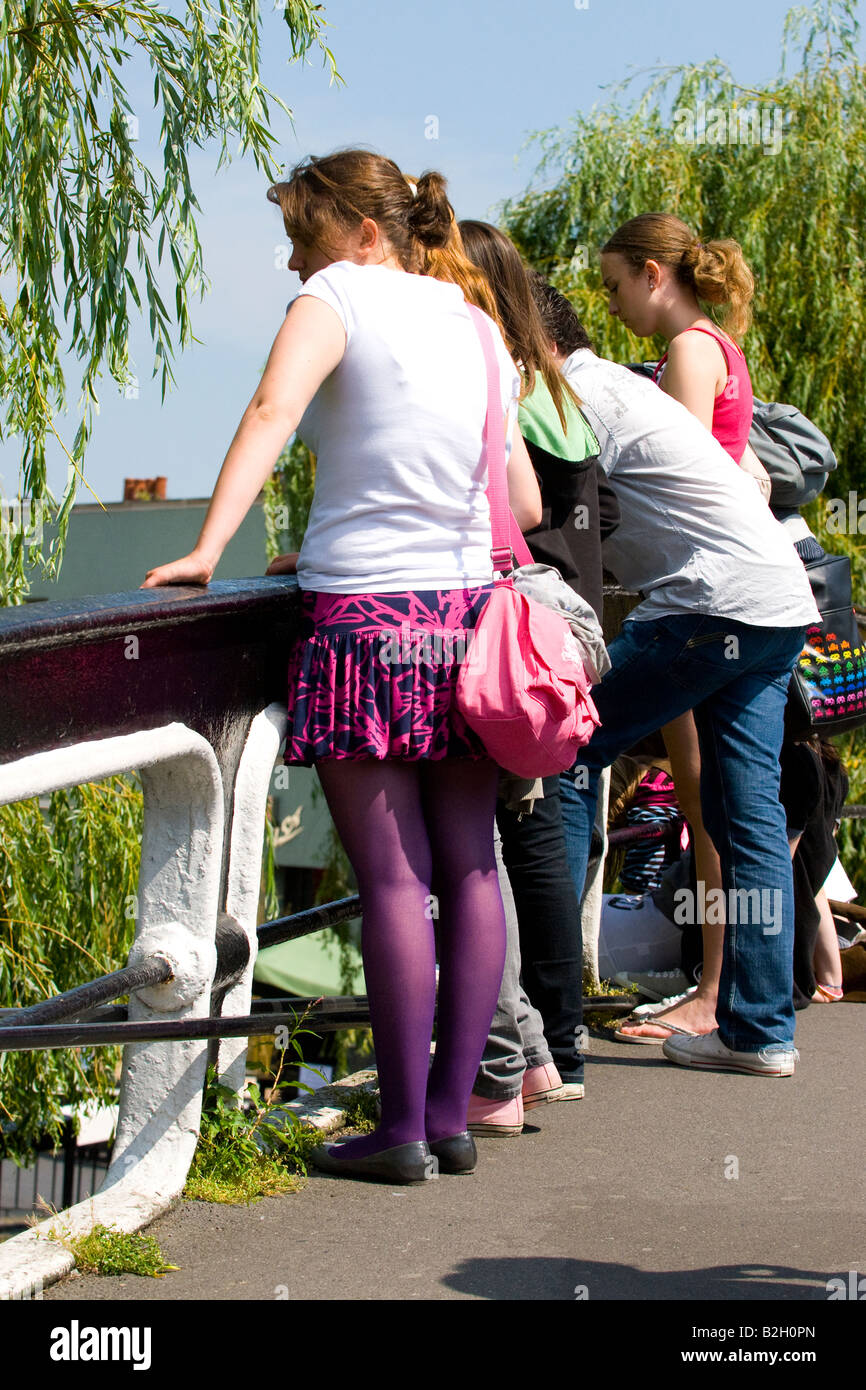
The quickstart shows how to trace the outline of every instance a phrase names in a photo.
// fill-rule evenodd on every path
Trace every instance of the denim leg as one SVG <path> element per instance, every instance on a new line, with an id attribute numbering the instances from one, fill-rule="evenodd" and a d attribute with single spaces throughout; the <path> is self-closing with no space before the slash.
<path id="1" fill-rule="evenodd" d="M 793 897 L 784 815 L 778 802 L 778 757 L 789 674 L 804 643 L 805 629 L 759 628 L 728 619 L 687 615 L 627 624 L 609 649 L 613 666 L 593 693 L 602 723 L 570 773 L 563 776 L 573 873 L 577 885 L 584 882 L 600 769 L 642 737 L 694 707 L 702 752 L 702 806 L 708 831 L 719 849 L 726 899 L 733 891 L 743 906 L 736 931 L 726 933 L 719 1020 L 721 1039 L 738 1050 L 758 1050 L 769 1042 L 789 1043 L 794 1031 L 791 993 Z M 767 921 L 742 921 L 752 903 Z"/>
<path id="2" fill-rule="evenodd" d="M 783 737 L 784 711 L 790 671 L 802 646 L 802 635 L 770 634 L 764 659 L 694 709 L 701 750 L 701 801 L 705 825 L 721 857 L 725 920 L 724 954 L 717 1013 L 720 1037 L 727 1046 L 740 1051 L 757 1051 L 770 1043 L 791 1043 L 794 1035 L 793 980 L 794 903 L 792 869 L 787 839 L 785 813 L 779 802 L 779 754 Z"/>
<path id="3" fill-rule="evenodd" d="M 564 837 L 568 864 L 579 902 L 583 892 L 590 851 L 592 831 L 597 811 L 599 780 L 603 769 L 589 764 L 589 746 L 581 752 L 581 760 L 573 769 L 560 775 L 560 795 Z"/>
<path id="4" fill-rule="evenodd" d="M 583 893 L 580 904 L 584 967 L 594 981 L 599 982 L 599 947 L 603 902 L 604 872 L 608 846 L 607 821 L 609 806 L 610 769 L 606 768 L 601 772 L 592 843 L 596 848 L 590 857 Z"/>
<path id="5" fill-rule="evenodd" d="M 579 899 L 583 893 L 601 771 L 632 745 L 696 703 L 705 692 L 693 693 L 671 680 L 671 668 L 690 637 L 708 621 L 700 616 L 686 615 L 682 618 L 626 622 L 620 635 L 609 646 L 612 668 L 592 692 L 601 723 L 569 772 L 562 774 L 560 781 L 566 846 L 571 873 Z"/>
<path id="6" fill-rule="evenodd" d="M 474 1094 L 496 1101 L 505 1101 L 520 1094 L 524 1072 L 529 1067 L 544 1065 L 552 1060 L 544 1035 L 541 1017 L 529 1001 L 520 983 L 521 962 L 518 925 L 514 897 L 502 857 L 501 838 L 497 827 L 494 832 L 497 866 L 506 922 L 506 953 L 502 984 L 489 1035 L 473 1089 Z"/>

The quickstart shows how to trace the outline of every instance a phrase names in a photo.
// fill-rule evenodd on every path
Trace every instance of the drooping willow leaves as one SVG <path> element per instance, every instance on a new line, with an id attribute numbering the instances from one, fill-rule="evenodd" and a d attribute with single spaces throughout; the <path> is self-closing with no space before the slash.
<path id="1" fill-rule="evenodd" d="M 143 801 L 137 779 L 117 776 L 106 781 L 54 792 L 47 798 L 0 807 L 0 1008 L 23 1008 L 125 965 L 134 934 Z M 89 1101 L 114 1102 L 120 1051 L 116 1048 L 102 1048 L 0 1053 L 0 1155 L 26 1160 L 45 1134 L 58 1140 L 63 1126 L 62 1105 Z"/>
<path id="2" fill-rule="evenodd" d="M 702 239 L 731 236 L 741 243 L 756 278 L 755 320 L 745 344 L 757 397 L 796 404 L 829 435 L 840 461 L 831 489 L 844 498 L 849 488 L 866 489 L 866 356 L 866 262 L 862 236 L 866 223 L 866 71 L 858 56 L 859 32 L 853 0 L 824 0 L 789 12 L 783 33 L 787 51 L 798 45 L 799 66 L 792 72 L 790 50 L 782 71 L 759 90 L 744 87 L 721 61 L 651 73 L 641 94 L 625 105 L 626 82 L 603 105 L 575 117 L 570 127 L 537 134 L 542 154 L 537 185 L 503 207 L 503 225 L 530 263 L 547 274 L 572 301 L 602 355 L 623 362 L 659 356 L 664 344 L 635 338 L 608 311 L 599 268 L 599 249 L 623 221 L 645 211 L 666 211 L 680 216 Z"/>
<path id="3" fill-rule="evenodd" d="M 47 507 L 0 516 L 0 602 L 19 602 L 26 592 L 26 565 L 42 559 L 52 575 L 58 568 L 93 426 L 100 376 L 106 374 L 121 388 L 130 381 L 129 336 L 132 317 L 143 314 L 154 346 L 154 369 L 164 392 L 172 381 L 173 354 L 192 340 L 190 303 L 206 286 L 196 218 L 199 207 L 187 163 L 190 149 L 215 143 L 219 166 L 235 153 L 248 154 L 270 178 L 277 174 L 269 105 L 289 109 L 260 80 L 261 12 L 258 0 L 187 0 L 182 18 L 171 7 L 144 0 L 8 0 L 0 9 L 0 437 L 20 439 L 19 496 Z M 282 8 L 292 55 L 298 59 L 317 46 L 335 77 L 334 59 L 325 43 L 323 6 L 307 0 L 284 0 Z M 138 119 L 127 91 L 130 71 L 138 71 L 149 64 L 162 160 L 153 169 L 139 156 Z M 68 461 L 67 484 L 57 504 L 47 488 L 47 457 L 52 440 Z M 79 423 L 71 438 L 63 437 L 70 355 L 80 376 Z M 57 520 L 56 540 L 45 546 L 39 521 Z"/>

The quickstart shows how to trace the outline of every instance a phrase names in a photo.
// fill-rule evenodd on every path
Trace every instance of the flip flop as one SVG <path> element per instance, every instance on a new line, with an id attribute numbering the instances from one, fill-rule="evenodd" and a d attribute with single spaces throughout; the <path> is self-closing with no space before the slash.
<path id="1" fill-rule="evenodd" d="M 662 1018 L 649 1017 L 638 1019 L 625 1019 L 611 1035 L 613 1040 L 623 1043 L 635 1045 L 654 1045 L 661 1046 L 669 1038 L 656 1036 L 641 1036 L 622 1033 L 622 1028 L 626 1026 L 636 1027 L 650 1024 L 655 1027 L 664 1028 L 669 1034 L 676 1034 L 690 1037 L 701 1036 L 692 1031 L 667 1022 Z"/>
<path id="2" fill-rule="evenodd" d="M 816 989 L 811 998 L 811 1002 L 840 1002 L 843 997 L 843 987 L 823 984 L 816 981 Z"/>

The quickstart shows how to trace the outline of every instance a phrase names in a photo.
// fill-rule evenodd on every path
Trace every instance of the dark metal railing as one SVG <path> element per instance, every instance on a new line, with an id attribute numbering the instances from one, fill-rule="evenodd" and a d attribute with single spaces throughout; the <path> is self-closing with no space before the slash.
<path id="1" fill-rule="evenodd" d="M 249 1015 L 130 1023 L 124 1006 L 101 1010 L 94 1006 L 172 979 L 170 960 L 157 954 L 145 961 L 111 973 L 42 1002 L 19 1010 L 0 1010 L 0 1052 L 101 1045 L 130 1042 L 253 1036 L 264 1028 L 293 1027 L 302 1016 L 307 1027 L 325 1032 L 369 1024 L 369 1007 L 365 996 L 328 997 L 254 1001 Z M 352 896 L 263 924 L 257 931 L 260 949 L 307 935 L 358 916 L 361 899 Z M 216 934 L 217 962 L 213 993 L 217 993 L 238 976 L 248 961 L 248 944 L 244 933 L 228 914 L 219 915 Z"/>
<path id="2" fill-rule="evenodd" d="M 52 1025 L 64 1020 L 75 1018 L 101 1004 L 142 988 L 162 983 L 172 978 L 172 966 L 166 957 L 157 955 L 139 964 L 118 970 L 31 1006 L 15 1010 L 0 1009 L 0 1029 L 23 1028 L 33 1025 Z"/>

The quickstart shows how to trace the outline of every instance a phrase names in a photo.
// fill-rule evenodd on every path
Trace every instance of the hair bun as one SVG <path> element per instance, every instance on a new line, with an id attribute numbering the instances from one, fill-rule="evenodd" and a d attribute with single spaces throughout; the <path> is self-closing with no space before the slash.
<path id="1" fill-rule="evenodd" d="M 432 249 L 444 247 L 450 242 L 455 221 L 453 209 L 446 195 L 446 181 L 442 175 L 434 171 L 428 171 L 418 179 L 408 218 L 410 228 L 415 238 L 424 246 Z"/>

